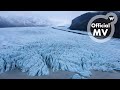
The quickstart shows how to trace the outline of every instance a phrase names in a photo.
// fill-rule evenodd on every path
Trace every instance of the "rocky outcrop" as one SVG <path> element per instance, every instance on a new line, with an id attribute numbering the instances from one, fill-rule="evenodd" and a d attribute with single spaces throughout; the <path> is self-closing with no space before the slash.
<path id="1" fill-rule="evenodd" d="M 89 21 L 93 16 L 98 15 L 105 15 L 110 12 L 110 11 L 102 11 L 100 12 L 90 12 L 83 14 L 80 16 L 79 16 L 72 20 L 72 23 L 70 27 L 69 28 L 69 29 L 74 30 L 87 31 L 87 25 Z M 115 29 L 116 27 L 115 32 L 113 37 L 118 38 L 120 38 L 120 13 L 116 11 L 111 11 L 112 12 L 116 13 L 117 17 L 118 15 L 118 20 L 116 24 L 115 25 Z"/>

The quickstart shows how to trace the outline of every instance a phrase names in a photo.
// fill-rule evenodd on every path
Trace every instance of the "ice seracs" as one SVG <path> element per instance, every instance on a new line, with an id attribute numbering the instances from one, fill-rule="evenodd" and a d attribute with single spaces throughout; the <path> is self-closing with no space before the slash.
<path id="1" fill-rule="evenodd" d="M 79 74 L 74 76 L 74 77 L 78 77 L 78 75 L 85 78 L 89 77 L 92 73 L 91 74 L 91 70 L 112 71 L 112 70 L 119 69 L 120 65 L 120 50 L 119 46 L 120 44 L 119 39 L 112 39 L 108 42 L 101 44 L 95 42 L 90 39 L 88 35 L 84 35 L 72 33 L 70 32 L 62 31 L 48 27 L 27 27 L 21 28 L 18 27 L 14 28 L 0 28 L 0 73 L 2 73 L 18 68 L 23 72 L 26 72 L 27 74 L 32 76 L 49 75 L 49 70 L 53 71 L 53 72 L 61 70 L 64 71 L 68 71 L 73 72 Z"/>

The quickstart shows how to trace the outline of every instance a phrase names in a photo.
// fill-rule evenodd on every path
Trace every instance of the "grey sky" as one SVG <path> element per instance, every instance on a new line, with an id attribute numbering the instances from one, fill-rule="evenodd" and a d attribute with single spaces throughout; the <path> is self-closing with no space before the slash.
<path id="1" fill-rule="evenodd" d="M 71 22 L 72 19 L 86 12 L 89 12 L 87 11 L 0 11 L 0 15 L 18 15 L 22 16 L 20 15 L 27 16 L 39 16 L 37 17 L 42 16 L 43 16 L 48 18 L 54 22 L 57 22 L 61 24 L 64 23 L 62 24 L 67 24 Z"/>

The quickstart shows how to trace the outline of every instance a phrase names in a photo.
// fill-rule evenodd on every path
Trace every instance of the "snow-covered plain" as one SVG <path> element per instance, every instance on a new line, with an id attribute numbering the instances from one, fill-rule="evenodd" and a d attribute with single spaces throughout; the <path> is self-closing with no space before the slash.
<path id="1" fill-rule="evenodd" d="M 83 78 L 89 77 L 92 73 L 89 71 L 94 70 L 100 70 L 105 71 L 120 70 L 120 47 L 119 49 L 120 44 L 120 40 L 118 39 L 112 39 L 108 42 L 100 44 L 93 41 L 86 35 L 82 35 L 64 31 L 56 30 L 48 26 L 49 27 L 25 27 L 5 28 L 0 28 L 0 73 L 3 73 L 13 69 L 17 68 L 21 69 L 22 72 L 26 72 L 29 75 L 33 76 L 38 75 L 36 76 L 45 75 L 49 75 L 49 70 L 56 71 L 61 70 L 74 72 L 82 78 L 85 77 Z"/>

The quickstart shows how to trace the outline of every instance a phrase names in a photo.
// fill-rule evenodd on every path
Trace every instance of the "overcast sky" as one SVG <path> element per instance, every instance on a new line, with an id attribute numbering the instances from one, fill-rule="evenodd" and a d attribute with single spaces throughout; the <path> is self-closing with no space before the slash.
<path id="1" fill-rule="evenodd" d="M 63 23 L 64 24 L 71 23 L 71 20 L 76 17 L 86 12 L 89 12 L 87 11 L 0 11 L 0 15 L 18 15 L 22 16 L 20 15 L 27 16 L 37 16 L 37 17 L 41 16 L 46 17 L 55 22 L 58 22 L 62 24 Z"/>

